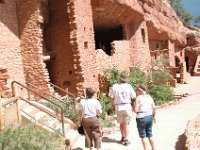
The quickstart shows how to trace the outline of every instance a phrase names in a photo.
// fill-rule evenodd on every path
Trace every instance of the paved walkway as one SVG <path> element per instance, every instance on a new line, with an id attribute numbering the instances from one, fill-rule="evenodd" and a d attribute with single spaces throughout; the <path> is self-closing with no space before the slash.
<path id="1" fill-rule="evenodd" d="M 176 93 L 188 93 L 189 95 L 186 99 L 179 104 L 160 109 L 157 110 L 156 119 L 157 121 L 153 128 L 155 142 L 157 150 L 183 150 L 184 148 L 185 137 L 184 134 L 188 121 L 194 119 L 199 113 L 200 115 L 200 77 L 191 77 L 188 82 L 188 84 L 178 85 L 178 87 L 174 89 Z M 125 146 L 121 145 L 118 141 L 119 141 L 121 137 L 119 131 L 114 134 L 103 136 L 102 149 L 103 150 L 143 150 L 141 142 L 139 138 L 138 133 L 136 128 L 135 119 L 134 119 L 132 125 L 131 123 L 130 138 L 131 143 L 129 146 Z M 84 137 L 81 137 L 81 138 L 74 147 L 74 150 L 80 150 L 84 149 Z M 150 146 L 149 149 L 150 150 Z"/>

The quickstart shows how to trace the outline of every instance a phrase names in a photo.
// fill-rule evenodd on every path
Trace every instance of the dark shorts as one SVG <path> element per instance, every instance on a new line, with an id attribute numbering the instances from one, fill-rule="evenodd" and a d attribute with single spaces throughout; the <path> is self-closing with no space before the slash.
<path id="1" fill-rule="evenodd" d="M 142 118 L 136 118 L 137 126 L 140 138 L 144 138 L 148 137 L 148 138 L 153 136 L 152 133 L 153 117 L 151 114 L 150 116 L 146 116 Z"/>

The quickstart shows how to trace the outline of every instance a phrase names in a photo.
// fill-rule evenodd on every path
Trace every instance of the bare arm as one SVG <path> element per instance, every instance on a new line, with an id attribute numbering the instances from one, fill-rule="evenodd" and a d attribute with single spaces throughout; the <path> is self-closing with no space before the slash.
<path id="1" fill-rule="evenodd" d="M 156 123 L 155 114 L 156 116 L 156 109 L 154 101 L 152 104 L 152 112 L 154 123 Z"/>
<path id="2" fill-rule="evenodd" d="M 133 109 L 133 110 L 135 113 L 139 112 L 139 101 L 140 101 L 139 97 L 136 97 L 135 103 Z"/>

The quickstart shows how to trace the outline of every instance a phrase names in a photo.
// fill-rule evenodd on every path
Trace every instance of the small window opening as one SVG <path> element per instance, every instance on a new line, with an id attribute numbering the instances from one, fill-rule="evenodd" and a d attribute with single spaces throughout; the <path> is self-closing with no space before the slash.
<path id="1" fill-rule="evenodd" d="M 84 48 L 87 49 L 88 47 L 88 42 L 86 40 L 84 43 Z"/>
<path id="2" fill-rule="evenodd" d="M 112 54 L 112 47 L 111 43 L 115 40 L 122 40 L 123 38 L 123 34 L 122 29 L 123 29 L 121 25 L 119 25 L 119 26 L 111 28 L 107 28 L 96 30 L 95 28 L 95 45 L 96 49 L 102 49 L 107 55 L 111 56 Z"/>
<path id="3" fill-rule="evenodd" d="M 157 42 L 156 46 L 156 49 L 159 49 L 159 44 Z"/>
<path id="4" fill-rule="evenodd" d="M 144 44 L 145 42 L 145 29 L 143 28 L 142 27 L 141 32 L 142 37 Z"/>

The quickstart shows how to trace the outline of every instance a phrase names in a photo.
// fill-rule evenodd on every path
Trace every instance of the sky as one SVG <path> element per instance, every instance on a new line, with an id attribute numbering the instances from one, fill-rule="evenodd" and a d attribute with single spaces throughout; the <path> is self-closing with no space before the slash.
<path id="1" fill-rule="evenodd" d="M 182 0 L 182 2 L 184 5 L 184 6 L 188 11 L 189 12 L 190 12 L 193 17 L 200 16 L 200 0 Z M 194 25 L 198 25 L 199 27 L 200 23 L 196 23 L 190 22 Z"/>
<path id="2" fill-rule="evenodd" d="M 182 4 L 183 3 L 185 8 L 195 17 L 196 16 L 200 16 L 200 0 L 182 0 Z"/>

